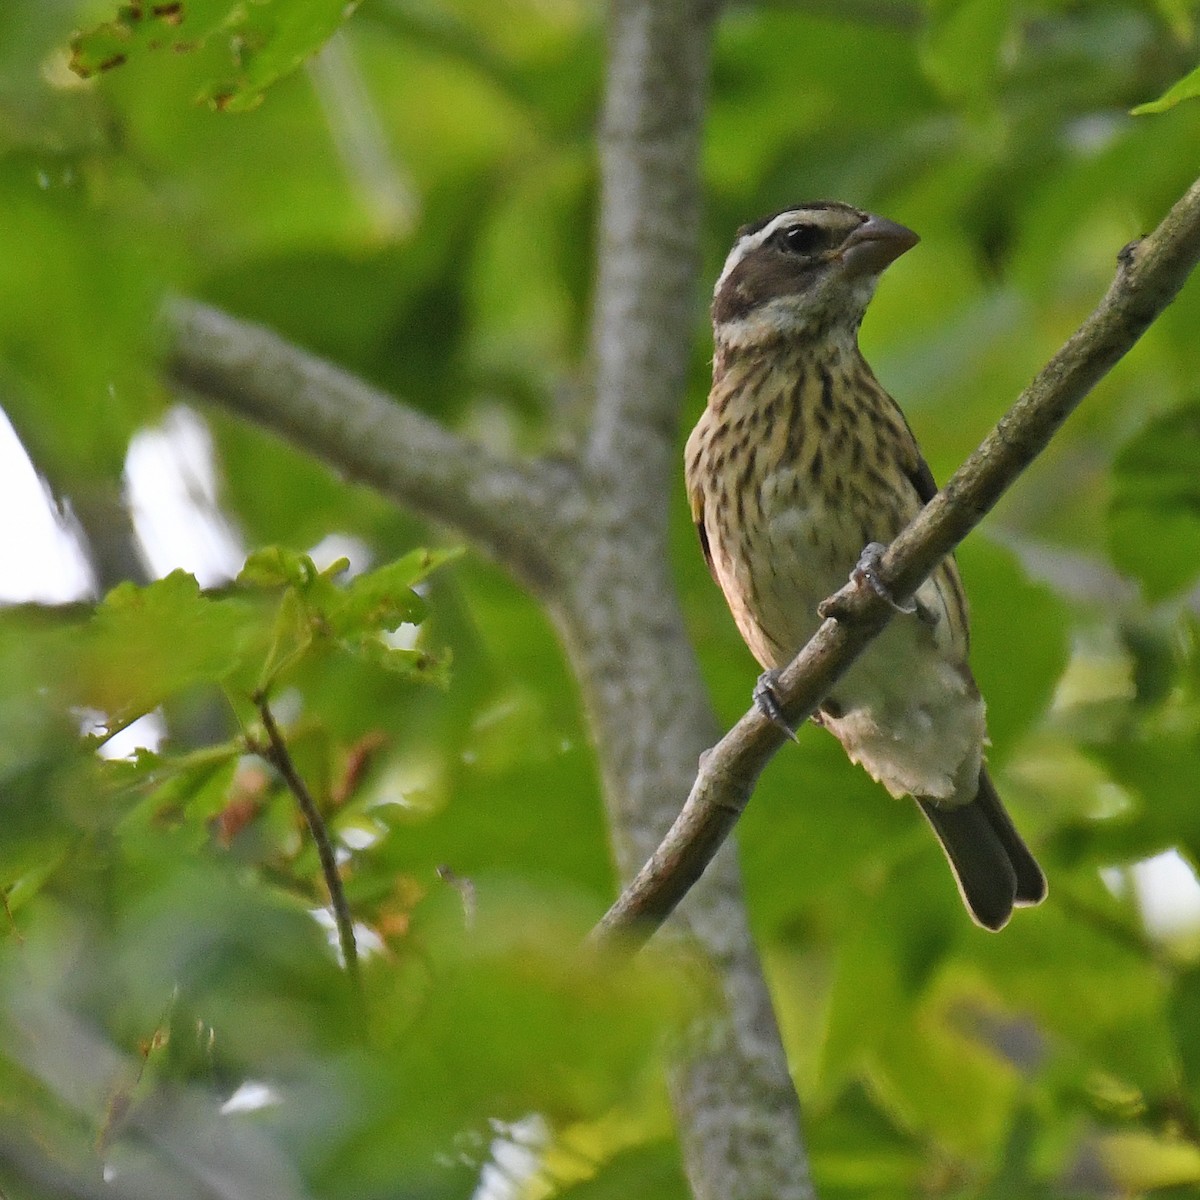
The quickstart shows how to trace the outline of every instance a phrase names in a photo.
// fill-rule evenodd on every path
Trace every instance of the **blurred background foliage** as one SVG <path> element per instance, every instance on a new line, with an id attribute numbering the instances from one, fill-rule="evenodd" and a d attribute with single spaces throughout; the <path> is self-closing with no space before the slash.
<path id="1" fill-rule="evenodd" d="M 452 658 L 447 686 L 309 643 L 275 695 L 294 756 L 332 825 L 365 957 L 362 996 L 350 986 L 320 920 L 326 892 L 290 795 L 240 739 L 266 642 L 237 592 L 205 598 L 179 576 L 105 606 L 11 606 L 0 621 L 0 1184 L 5 1197 L 684 1197 L 660 1074 L 666 1048 L 703 1033 L 704 980 L 689 963 L 594 964 L 574 948 L 613 892 L 593 759 L 574 689 L 544 615 L 493 566 L 467 554 L 421 583 L 401 645 Z M 182 566 L 219 585 L 252 549 L 276 543 L 360 570 L 451 540 L 222 413 L 179 410 L 156 369 L 163 295 L 185 291 L 272 326 L 468 434 L 513 451 L 568 451 L 584 419 L 603 29 L 600 7 L 581 0 L 369 0 L 354 12 L 324 0 L 115 7 L 99 0 L 9 0 L 0 10 L 0 402 L 90 565 L 92 595 Z M 1193 282 L 962 550 L 999 783 L 1051 875 L 1051 900 L 991 938 L 966 920 L 934 844 L 909 806 L 892 803 L 816 728 L 774 761 L 740 829 L 750 904 L 806 1113 L 815 1180 L 824 1197 L 1187 1196 L 1200 1189 L 1200 653 L 1200 283 Z M 1156 224 L 1200 163 L 1200 104 L 1130 117 L 1196 66 L 1200 7 L 1188 0 L 1010 3 L 1000 0 L 776 0 L 727 6 L 719 22 L 704 161 L 708 203 L 687 426 L 707 394 L 706 290 L 739 223 L 802 198 L 839 197 L 905 221 L 924 241 L 889 272 L 862 332 L 868 358 L 909 414 L 938 478 L 945 478 L 1102 294 L 1121 246 Z M 673 498 L 680 591 L 723 720 L 744 711 L 755 671 L 697 554 L 680 487 Z M 156 493 L 140 489 L 132 449 L 189 445 L 193 508 L 225 551 L 196 566 L 195 527 L 152 539 Z M 101 743 L 96 723 L 144 714 L 141 752 Z M 141 607 L 157 613 L 125 644 L 112 628 Z M 5 594 L 20 600 L 29 563 L 4 562 Z M 0 523 L 31 519 L 11 503 Z"/>

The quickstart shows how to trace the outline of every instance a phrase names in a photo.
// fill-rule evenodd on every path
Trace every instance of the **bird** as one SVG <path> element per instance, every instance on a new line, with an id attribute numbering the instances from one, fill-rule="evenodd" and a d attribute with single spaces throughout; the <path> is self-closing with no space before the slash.
<path id="1" fill-rule="evenodd" d="M 772 687 L 776 672 L 790 662 L 823 621 L 817 608 L 850 577 L 878 584 L 870 564 L 938 490 L 902 410 L 878 381 L 859 349 L 858 330 L 882 272 L 920 240 L 901 224 L 841 202 L 819 200 L 776 212 L 740 228 L 712 292 L 713 380 L 707 404 L 685 447 L 685 475 L 689 502 L 705 558 L 748 648 L 764 669 L 754 696 L 766 715 L 782 720 Z M 986 708 L 968 664 L 968 609 L 956 562 L 949 556 L 836 684 L 812 718 L 839 740 L 848 755 L 894 796 L 912 796 L 940 842 L 969 915 L 983 929 L 1000 930 L 1016 907 L 1038 905 L 1048 893 L 1045 875 L 1003 806 L 984 763 Z"/>

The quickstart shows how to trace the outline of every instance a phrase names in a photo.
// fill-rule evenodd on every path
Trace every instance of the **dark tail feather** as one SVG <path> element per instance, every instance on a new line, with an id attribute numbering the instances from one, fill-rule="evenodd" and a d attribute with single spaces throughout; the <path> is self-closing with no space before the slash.
<path id="1" fill-rule="evenodd" d="M 1014 906 L 1034 905 L 1044 899 L 1047 890 L 1044 874 L 1017 832 L 996 793 L 986 772 L 982 770 L 976 798 L 967 805 L 949 808 L 918 798 L 918 803 L 940 841 L 954 873 L 965 904 L 974 919 L 986 929 L 998 930 L 1006 924 Z"/>
<path id="2" fill-rule="evenodd" d="M 1003 846 L 1015 873 L 1017 881 L 1015 905 L 1021 907 L 1038 905 L 1046 898 L 1048 890 L 1046 878 L 1040 866 L 1020 836 L 995 790 L 987 772 L 984 768 L 980 774 L 979 788 L 974 805 L 983 810 L 993 831 Z"/>

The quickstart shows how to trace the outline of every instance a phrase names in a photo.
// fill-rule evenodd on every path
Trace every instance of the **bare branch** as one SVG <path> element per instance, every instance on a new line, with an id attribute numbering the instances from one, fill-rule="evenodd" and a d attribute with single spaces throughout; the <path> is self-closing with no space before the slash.
<path id="1" fill-rule="evenodd" d="M 176 299 L 167 312 L 173 338 L 168 366 L 175 383 L 277 433 L 354 481 L 370 485 L 417 512 L 463 533 L 539 593 L 547 592 L 555 571 L 551 542 L 565 496 L 574 489 L 566 468 L 535 462 L 514 462 L 501 459 L 326 361 L 295 346 L 270 331 L 191 300 Z"/>
<path id="2" fill-rule="evenodd" d="M 1042 371 L 950 481 L 890 546 L 880 565 L 879 578 L 897 599 L 907 598 L 983 517 L 1046 445 L 1072 411 L 1170 303 L 1200 259 L 1200 179 L 1171 209 L 1154 233 L 1122 249 L 1117 274 L 1104 299 Z M 683 810 L 661 844 L 597 926 L 593 936 L 601 939 L 620 934 L 637 942 L 648 939 L 696 881 L 741 814 L 763 767 L 785 740 L 785 734 L 752 708 L 705 757 Z M 807 719 L 862 650 L 886 625 L 894 610 L 871 589 L 847 585 L 821 609 L 835 611 L 780 677 L 778 689 L 785 714 L 794 725 Z"/>

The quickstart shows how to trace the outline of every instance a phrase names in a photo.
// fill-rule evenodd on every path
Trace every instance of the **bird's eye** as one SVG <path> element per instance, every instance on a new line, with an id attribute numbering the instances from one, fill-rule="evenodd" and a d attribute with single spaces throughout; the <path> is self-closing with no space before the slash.
<path id="1" fill-rule="evenodd" d="M 825 232 L 820 226 L 812 224 L 800 224 L 789 227 L 784 231 L 782 240 L 784 248 L 791 253 L 802 255 L 811 254 L 823 248 L 826 240 Z"/>

